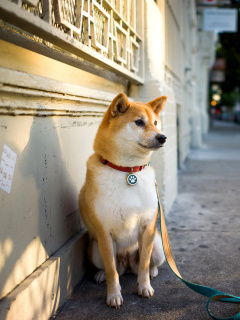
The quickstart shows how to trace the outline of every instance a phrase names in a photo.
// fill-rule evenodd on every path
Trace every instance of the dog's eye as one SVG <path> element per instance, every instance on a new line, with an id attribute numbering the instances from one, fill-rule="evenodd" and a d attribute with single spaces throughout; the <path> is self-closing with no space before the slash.
<path id="1" fill-rule="evenodd" d="M 145 124 L 143 120 L 141 119 L 139 119 L 135 121 L 135 124 L 138 126 L 144 126 Z"/>
<path id="2" fill-rule="evenodd" d="M 155 119 L 154 124 L 156 127 L 158 123 L 157 124 L 157 120 L 156 121 Z"/>

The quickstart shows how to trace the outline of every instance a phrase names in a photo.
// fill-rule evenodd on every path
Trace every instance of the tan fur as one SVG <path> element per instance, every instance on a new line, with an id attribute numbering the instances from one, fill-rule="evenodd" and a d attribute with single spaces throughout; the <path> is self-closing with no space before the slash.
<path id="1" fill-rule="evenodd" d="M 157 199 L 154 187 L 155 174 L 152 167 L 145 167 L 141 172 L 137 172 L 138 182 L 135 186 L 129 186 L 126 181 L 127 173 L 116 170 L 100 162 L 100 156 L 118 166 L 133 167 L 148 164 L 153 151 L 159 149 L 165 141 L 161 143 L 159 139 L 162 135 L 159 115 L 167 99 L 165 96 L 156 99 L 146 104 L 138 102 L 129 102 L 125 94 L 121 93 L 113 101 L 105 114 L 96 136 L 94 144 L 95 153 L 88 160 L 85 184 L 81 190 L 79 197 L 80 212 L 87 228 L 92 237 L 88 250 L 89 259 L 99 270 L 95 276 L 96 282 L 107 281 L 107 305 L 119 308 L 123 303 L 119 281 L 119 276 L 128 271 L 138 274 L 138 295 L 149 298 L 155 295 L 149 279 L 158 275 L 157 267 L 163 263 L 164 257 L 160 235 L 156 230 L 157 210 Z"/>

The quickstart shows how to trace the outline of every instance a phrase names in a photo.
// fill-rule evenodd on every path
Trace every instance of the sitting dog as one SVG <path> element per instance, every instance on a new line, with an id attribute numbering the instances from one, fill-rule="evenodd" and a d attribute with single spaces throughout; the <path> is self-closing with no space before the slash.
<path id="1" fill-rule="evenodd" d="M 161 123 L 159 115 L 168 97 L 162 96 L 148 103 L 130 102 L 125 94 L 121 92 L 112 102 L 105 114 L 96 135 L 94 146 L 95 153 L 88 159 L 85 183 L 80 192 L 79 199 L 80 212 L 84 222 L 92 238 L 88 248 L 88 255 L 90 260 L 99 270 L 95 276 L 97 282 L 107 281 L 107 305 L 119 308 L 123 304 L 119 276 L 128 271 L 138 274 L 138 294 L 144 297 L 151 298 L 155 293 L 150 283 L 150 279 L 158 275 L 158 267 L 165 261 L 160 234 L 156 228 L 156 222 L 158 215 L 158 205 L 155 187 L 155 174 L 153 168 L 148 165 L 153 151 L 162 147 L 166 140 L 166 136 L 161 131 Z"/>

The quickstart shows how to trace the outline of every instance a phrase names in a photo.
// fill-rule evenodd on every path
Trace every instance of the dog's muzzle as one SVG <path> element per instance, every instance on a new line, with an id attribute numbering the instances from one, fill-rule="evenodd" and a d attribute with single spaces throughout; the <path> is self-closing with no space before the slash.
<path id="1" fill-rule="evenodd" d="M 167 137 L 163 134 L 156 134 L 156 135 L 152 137 L 152 139 L 148 141 L 148 143 L 144 145 L 145 144 L 138 143 L 138 145 L 145 149 L 157 150 L 157 149 L 161 148 L 166 141 Z"/>

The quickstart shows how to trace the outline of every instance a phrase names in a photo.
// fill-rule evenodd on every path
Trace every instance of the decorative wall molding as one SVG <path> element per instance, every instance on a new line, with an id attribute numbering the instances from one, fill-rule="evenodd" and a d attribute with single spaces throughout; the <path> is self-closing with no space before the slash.
<path id="1" fill-rule="evenodd" d="M 143 0 L 74 0 L 16 0 L 13 2 L 9 0 L 1 0 L 0 5 L 0 17 L 3 21 L 11 24 L 21 30 L 52 44 L 87 60 L 106 69 L 118 74 L 130 80 L 134 83 L 142 84 L 144 75 L 143 72 L 143 40 L 142 36 L 143 22 Z"/>
<path id="2" fill-rule="evenodd" d="M 102 117 L 107 108 L 115 96 L 116 95 L 104 92 L 66 83 L 59 81 L 37 76 L 14 70 L 6 69 L 0 67 L 0 115 L 15 115 L 44 116 L 78 116 Z"/>

